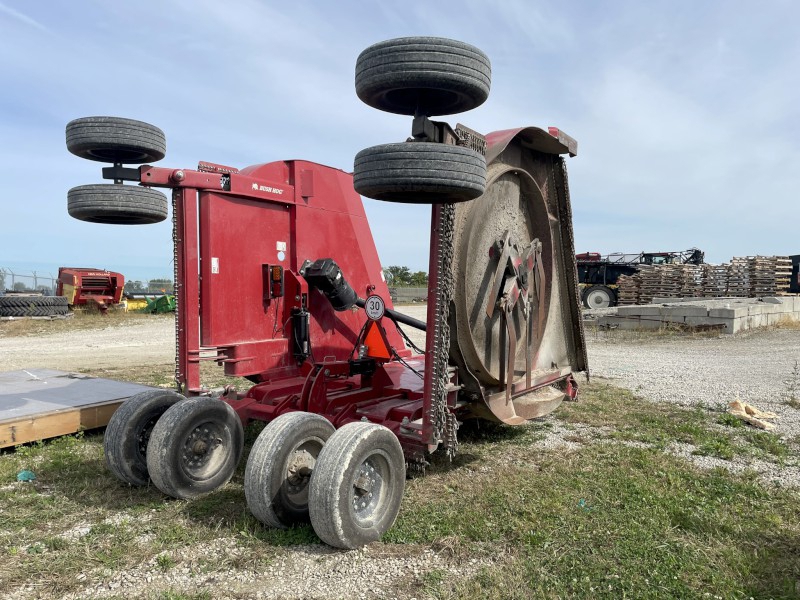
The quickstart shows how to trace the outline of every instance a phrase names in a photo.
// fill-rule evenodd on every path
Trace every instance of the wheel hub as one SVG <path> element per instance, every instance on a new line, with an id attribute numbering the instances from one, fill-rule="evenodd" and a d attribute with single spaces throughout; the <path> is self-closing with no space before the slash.
<path id="1" fill-rule="evenodd" d="M 306 450 L 298 450 L 293 455 L 289 462 L 287 470 L 287 476 L 288 490 L 290 494 L 297 494 L 307 487 L 316 461 L 316 458 Z"/>
<path id="2" fill-rule="evenodd" d="M 146 421 L 141 428 L 137 437 L 137 450 L 142 460 L 146 455 L 147 447 L 154 427 L 160 416 L 159 414 Z"/>
<path id="3" fill-rule="evenodd" d="M 353 509 L 357 520 L 361 521 L 371 518 L 377 506 L 380 502 L 380 493 L 384 482 L 381 470 L 374 465 L 371 461 L 367 460 L 358 468 L 353 485 L 353 498 L 352 496 Z"/>
<path id="4" fill-rule="evenodd" d="M 223 442 L 214 427 L 209 425 L 203 425 L 195 428 L 189 436 L 184 446 L 183 459 L 186 466 L 191 469 L 196 469 L 206 466 L 209 462 L 215 451 Z"/>
<path id="5" fill-rule="evenodd" d="M 595 290 L 590 291 L 588 295 L 587 302 L 590 308 L 608 308 L 611 304 L 611 299 L 605 290 Z"/>

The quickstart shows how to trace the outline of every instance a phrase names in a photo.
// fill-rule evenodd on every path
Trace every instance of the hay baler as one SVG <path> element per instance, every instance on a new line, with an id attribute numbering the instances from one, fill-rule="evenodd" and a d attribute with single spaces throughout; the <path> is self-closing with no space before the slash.
<path id="1" fill-rule="evenodd" d="M 466 111 L 483 103 L 489 92 L 490 66 L 485 54 L 465 43 L 438 38 L 402 38 L 373 45 L 360 55 L 356 68 L 356 90 L 361 100 L 378 109 L 414 117 L 409 141 L 367 148 L 357 155 L 353 173 L 303 160 L 277 161 L 239 169 L 203 162 L 195 170 L 153 167 L 166 153 L 163 131 L 138 121 L 108 117 L 79 118 L 67 126 L 67 148 L 77 156 L 114 164 L 102 172 L 115 183 L 74 187 L 67 196 L 71 216 L 97 223 L 144 224 L 165 219 L 169 202 L 157 188 L 171 188 L 176 290 L 176 391 L 155 390 L 131 398 L 114 414 L 104 437 L 109 469 L 126 484 L 145 485 L 150 481 L 170 497 L 191 498 L 218 488 L 231 478 L 243 451 L 243 425 L 255 419 L 268 422 L 248 456 L 244 484 L 249 510 L 267 526 L 286 527 L 309 520 L 322 541 L 350 549 L 377 539 L 392 525 L 399 510 L 407 468 L 422 468 L 433 451 L 456 452 L 458 424 L 473 417 L 517 425 L 544 415 L 578 394 L 574 374 L 587 368 L 579 310 L 569 198 L 563 155 L 575 155 L 576 142 L 557 129 L 520 128 L 481 135 L 468 128 L 430 120 L 430 116 Z M 428 316 L 424 323 L 394 310 L 360 195 L 387 201 L 431 204 Z M 211 392 L 201 384 L 200 366 L 205 360 L 219 364 L 227 375 L 249 379 L 250 389 Z M 425 348 L 414 348 L 402 327 L 426 330 Z"/>
<path id="2" fill-rule="evenodd" d="M 109 305 L 119 304 L 122 299 L 125 280 L 123 274 L 100 269 L 64 267 L 59 267 L 56 295 L 66 297 L 68 305 L 72 307 L 80 307 L 95 306 L 104 314 L 107 310 Z"/>

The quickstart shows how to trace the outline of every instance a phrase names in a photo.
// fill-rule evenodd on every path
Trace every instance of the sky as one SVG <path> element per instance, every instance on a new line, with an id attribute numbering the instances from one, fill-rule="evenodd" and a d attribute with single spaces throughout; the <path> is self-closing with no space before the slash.
<path id="1" fill-rule="evenodd" d="M 556 126 L 578 140 L 579 154 L 568 162 L 577 252 L 626 252 L 703 249 L 709 262 L 720 263 L 734 256 L 800 254 L 796 231 L 800 177 L 800 3 L 793 0 L 711 0 L 538 2 L 532 0 L 394 1 L 140 0 L 134 3 L 103 0 L 0 0 L 0 267 L 56 272 L 59 265 L 106 268 L 123 272 L 130 280 L 172 275 L 171 222 L 142 226 L 96 225 L 72 219 L 66 212 L 67 191 L 74 186 L 101 182 L 101 164 L 80 159 L 67 152 L 63 133 L 67 121 L 83 116 L 112 115 L 147 121 L 165 130 L 168 156 L 157 165 L 192 169 L 202 160 L 239 167 L 285 159 L 307 159 L 351 172 L 354 154 L 369 146 L 403 140 L 410 134 L 410 118 L 370 109 L 356 98 L 353 79 L 356 56 L 369 45 L 395 36 L 430 35 L 462 40 L 481 48 L 492 61 L 492 87 L 487 103 L 469 112 L 442 118 L 485 133 L 519 126 Z M 382 264 L 427 271 L 429 207 L 364 200 Z"/>

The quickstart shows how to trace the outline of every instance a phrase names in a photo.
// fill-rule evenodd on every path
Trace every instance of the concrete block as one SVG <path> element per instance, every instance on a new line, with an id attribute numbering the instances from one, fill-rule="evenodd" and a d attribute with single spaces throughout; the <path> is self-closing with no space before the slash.
<path id="1" fill-rule="evenodd" d="M 643 306 L 633 305 L 629 305 L 625 306 L 621 306 L 617 307 L 617 315 L 626 316 L 637 316 L 641 313 L 639 312 Z"/>
<path id="2" fill-rule="evenodd" d="M 607 327 L 612 327 L 620 329 L 637 329 L 639 326 L 639 318 L 623 318 L 612 316 L 601 316 L 598 320 L 598 325 L 600 328 Z"/>
<path id="3" fill-rule="evenodd" d="M 748 307 L 732 308 L 718 308 L 708 310 L 708 317 L 728 318 L 732 318 L 737 319 L 745 317 L 748 315 Z"/>
<path id="4" fill-rule="evenodd" d="M 766 321 L 763 314 L 758 314 L 754 315 L 752 314 L 742 319 L 742 330 L 746 330 L 761 327 L 766 325 Z"/>
<path id="5" fill-rule="evenodd" d="M 744 325 L 743 322 L 745 318 L 733 318 L 731 322 L 730 330 L 726 329 L 727 333 L 735 334 L 742 331 Z"/>
<path id="6" fill-rule="evenodd" d="M 673 303 L 696 302 L 703 299 L 693 297 L 683 297 L 679 298 L 661 297 L 654 297 L 652 301 L 653 304 L 666 304 Z"/>
<path id="7" fill-rule="evenodd" d="M 672 317 L 704 317 L 708 316 L 708 308 L 704 306 L 693 306 L 668 307 L 666 314 Z"/>
<path id="8" fill-rule="evenodd" d="M 725 327 L 719 331 L 725 333 L 732 333 L 734 321 L 736 319 L 728 318 L 700 317 L 686 317 L 686 324 L 695 327 L 710 326 L 721 325 Z"/>
<path id="9" fill-rule="evenodd" d="M 662 328 L 670 324 L 662 318 L 654 316 L 644 316 L 639 320 L 639 324 L 638 328 L 641 329 L 657 330 Z"/>

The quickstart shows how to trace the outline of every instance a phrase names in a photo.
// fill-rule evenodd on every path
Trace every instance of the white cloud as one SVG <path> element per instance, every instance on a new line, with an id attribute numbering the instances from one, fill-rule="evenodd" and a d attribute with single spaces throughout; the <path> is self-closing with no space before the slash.
<path id="1" fill-rule="evenodd" d="M 9 16 L 17 21 L 45 32 L 50 31 L 44 25 L 28 16 L 0 2 L 0 13 L 4 13 L 5 15 Z"/>

